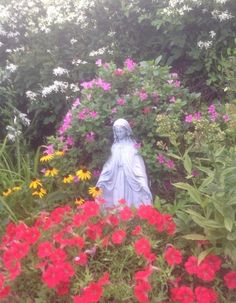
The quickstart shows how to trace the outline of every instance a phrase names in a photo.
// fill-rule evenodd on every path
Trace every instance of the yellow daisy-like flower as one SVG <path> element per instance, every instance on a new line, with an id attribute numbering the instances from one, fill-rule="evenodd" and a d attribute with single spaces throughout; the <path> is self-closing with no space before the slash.
<path id="1" fill-rule="evenodd" d="M 61 150 L 57 150 L 59 151 L 55 151 L 54 154 L 56 156 L 64 156 L 65 154 L 65 152 Z"/>
<path id="2" fill-rule="evenodd" d="M 46 168 L 44 175 L 47 177 L 53 177 L 57 175 L 58 175 L 59 171 L 58 169 L 54 168 L 48 168 L 47 170 Z"/>
<path id="3" fill-rule="evenodd" d="M 33 179 L 30 184 L 29 187 L 30 188 L 37 189 L 35 188 L 42 187 L 42 184 L 40 180 L 38 179 Z"/>
<path id="4" fill-rule="evenodd" d="M 75 199 L 75 204 L 78 205 L 82 205 L 86 202 L 85 201 L 83 198 L 79 197 Z"/>
<path id="5" fill-rule="evenodd" d="M 7 197 L 8 196 L 11 194 L 12 194 L 12 189 L 9 188 L 7 189 L 6 190 L 2 192 L 3 196 Z"/>
<path id="6" fill-rule="evenodd" d="M 54 155 L 52 154 L 48 154 L 46 155 L 45 155 L 40 158 L 40 162 L 47 162 L 53 159 L 54 157 Z"/>
<path id="7" fill-rule="evenodd" d="M 74 179 L 73 175 L 69 174 L 70 175 L 67 175 L 63 177 L 63 181 L 62 182 L 66 184 L 67 183 L 71 183 L 75 180 Z"/>
<path id="8" fill-rule="evenodd" d="M 21 190 L 23 188 L 19 186 L 16 186 L 12 188 L 12 191 L 16 192 Z"/>
<path id="9" fill-rule="evenodd" d="M 33 192 L 32 195 L 35 196 L 39 196 L 39 198 L 41 198 L 46 195 L 47 192 L 46 191 L 44 188 L 40 188 L 39 190 Z"/>
<path id="10" fill-rule="evenodd" d="M 94 198 L 95 198 L 101 195 L 102 193 L 102 189 L 98 187 L 89 187 L 88 193 Z"/>
<path id="11" fill-rule="evenodd" d="M 82 169 L 81 169 L 77 171 L 76 170 L 76 175 L 79 179 L 83 181 L 86 180 L 90 180 L 91 178 L 91 172 L 89 171 L 85 168 L 84 168 Z"/>

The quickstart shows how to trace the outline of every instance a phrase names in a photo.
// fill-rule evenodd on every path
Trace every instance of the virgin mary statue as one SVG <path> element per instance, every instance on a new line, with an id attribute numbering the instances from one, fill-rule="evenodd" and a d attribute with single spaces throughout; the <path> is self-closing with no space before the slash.
<path id="1" fill-rule="evenodd" d="M 152 204 L 152 195 L 148 186 L 148 182 L 144 162 L 136 147 L 136 142 L 132 136 L 132 130 L 128 122 L 124 119 L 119 119 L 114 122 L 113 126 L 114 142 L 111 148 L 111 155 L 107 162 L 104 165 L 100 176 L 96 186 L 102 189 L 102 196 L 105 201 L 105 207 L 109 208 L 118 205 L 120 200 L 124 199 L 128 206 L 138 207 L 143 204 L 147 205 Z"/>

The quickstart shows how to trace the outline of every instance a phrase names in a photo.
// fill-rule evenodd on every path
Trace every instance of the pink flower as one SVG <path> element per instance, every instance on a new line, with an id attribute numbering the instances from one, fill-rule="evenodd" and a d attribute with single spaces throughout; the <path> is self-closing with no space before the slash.
<path id="1" fill-rule="evenodd" d="M 122 105 L 121 106 L 125 104 L 126 102 L 124 98 L 120 98 L 119 99 L 118 98 L 116 102 L 118 105 Z"/>
<path id="2" fill-rule="evenodd" d="M 66 144 L 70 146 L 73 146 L 74 145 L 74 141 L 73 137 L 69 136 L 68 136 L 66 140 Z"/>
<path id="3" fill-rule="evenodd" d="M 141 238 L 134 243 L 134 247 L 137 255 L 142 255 L 146 256 L 150 254 L 151 250 L 151 245 L 148 239 L 147 239 L 143 237 L 144 238 Z"/>
<path id="4" fill-rule="evenodd" d="M 163 155 L 159 153 L 156 158 L 160 164 L 164 164 L 166 160 L 164 156 Z"/>
<path id="5" fill-rule="evenodd" d="M 80 99 L 78 98 L 73 102 L 72 107 L 73 109 L 77 107 L 81 104 L 80 101 Z"/>
<path id="6" fill-rule="evenodd" d="M 44 152 L 43 153 L 47 155 L 53 154 L 54 152 L 54 146 L 55 145 L 51 144 L 47 146 L 46 145 Z"/>
<path id="7" fill-rule="evenodd" d="M 124 64 L 129 71 L 133 71 L 135 69 L 136 65 L 136 64 L 132 59 L 128 58 L 127 58 L 124 63 Z"/>
<path id="8" fill-rule="evenodd" d="M 201 120 L 201 116 L 202 116 L 201 112 L 198 112 L 194 113 L 194 120 L 198 121 Z"/>
<path id="9" fill-rule="evenodd" d="M 111 109 L 112 114 L 113 113 L 117 113 L 117 107 L 116 109 L 115 107 Z"/>
<path id="10" fill-rule="evenodd" d="M 124 73 L 125 72 L 121 69 L 119 68 L 115 70 L 114 73 L 116 76 L 122 76 Z"/>
<path id="11" fill-rule="evenodd" d="M 165 163 L 166 167 L 168 167 L 170 169 L 174 169 L 175 167 L 175 165 L 173 161 L 171 160 L 167 160 Z"/>
<path id="12" fill-rule="evenodd" d="M 185 122 L 189 123 L 193 122 L 193 116 L 194 115 L 190 114 L 186 116 L 185 117 Z"/>
<path id="13" fill-rule="evenodd" d="M 94 132 L 90 131 L 92 132 L 88 132 L 86 135 L 86 141 L 89 142 L 93 142 L 95 140 L 95 136 Z"/>
<path id="14" fill-rule="evenodd" d="M 99 59 L 97 60 L 96 60 L 95 64 L 98 66 L 102 66 L 102 61 L 103 60 Z"/>
<path id="15" fill-rule="evenodd" d="M 175 96 L 172 96 L 169 100 L 170 103 L 175 103 L 176 101 L 176 100 Z"/>
<path id="16" fill-rule="evenodd" d="M 223 119 L 225 123 L 226 122 L 230 121 L 230 119 L 229 115 L 223 115 Z"/>
<path id="17" fill-rule="evenodd" d="M 148 94 L 143 90 L 139 92 L 139 97 L 141 101 L 144 101 L 148 99 Z"/>

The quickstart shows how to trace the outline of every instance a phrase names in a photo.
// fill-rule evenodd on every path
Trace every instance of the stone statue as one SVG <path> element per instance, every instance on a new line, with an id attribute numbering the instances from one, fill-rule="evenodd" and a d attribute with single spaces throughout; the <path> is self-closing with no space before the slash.
<path id="1" fill-rule="evenodd" d="M 132 130 L 128 122 L 124 119 L 118 119 L 113 123 L 114 142 L 111 148 L 111 155 L 107 162 L 105 163 L 96 186 L 102 189 L 102 196 L 105 201 L 105 207 L 107 208 L 115 206 L 119 204 L 119 200 L 125 199 L 128 206 L 138 207 L 143 204 L 147 205 L 152 204 L 152 195 L 148 186 L 148 182 L 144 162 L 136 147 L 136 142 L 132 137 Z"/>

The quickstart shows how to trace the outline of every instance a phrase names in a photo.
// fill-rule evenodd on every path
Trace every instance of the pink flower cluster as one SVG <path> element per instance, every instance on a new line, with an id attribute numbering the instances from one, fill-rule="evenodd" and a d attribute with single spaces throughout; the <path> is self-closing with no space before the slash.
<path id="1" fill-rule="evenodd" d="M 211 121 L 215 122 L 216 118 L 217 120 L 218 114 L 216 111 L 215 106 L 214 104 L 210 105 L 208 108 L 208 113 L 209 111 Z"/>
<path id="2" fill-rule="evenodd" d="M 94 79 L 88 82 L 82 82 L 81 85 L 84 89 L 91 89 L 95 87 L 99 87 L 103 89 L 105 91 L 109 91 L 111 88 L 111 84 L 108 82 L 107 82 L 100 78 L 96 78 L 98 79 Z"/>
<path id="3" fill-rule="evenodd" d="M 127 69 L 129 71 L 133 71 L 136 67 L 137 64 L 131 59 L 129 58 L 127 58 L 124 63 L 124 65 Z"/>
<path id="4" fill-rule="evenodd" d="M 89 108 L 84 108 L 80 111 L 79 111 L 78 115 L 78 119 L 80 120 L 84 120 L 90 118 L 95 119 L 99 116 L 98 113 L 98 112 L 90 110 Z"/>
<path id="5" fill-rule="evenodd" d="M 156 158 L 157 160 L 160 164 L 164 164 L 166 167 L 170 169 L 174 169 L 175 167 L 175 165 L 173 161 L 169 159 L 167 159 L 164 155 L 159 153 Z"/>
<path id="6" fill-rule="evenodd" d="M 194 121 L 200 121 L 202 116 L 203 115 L 199 112 L 195 112 L 197 113 L 186 115 L 185 118 L 185 122 L 190 123 L 192 123 Z"/>
<path id="7" fill-rule="evenodd" d="M 59 134 L 62 135 L 64 134 L 66 130 L 67 130 L 71 127 L 72 117 L 72 112 L 70 111 L 68 111 L 63 121 L 63 123 L 58 130 Z"/>

